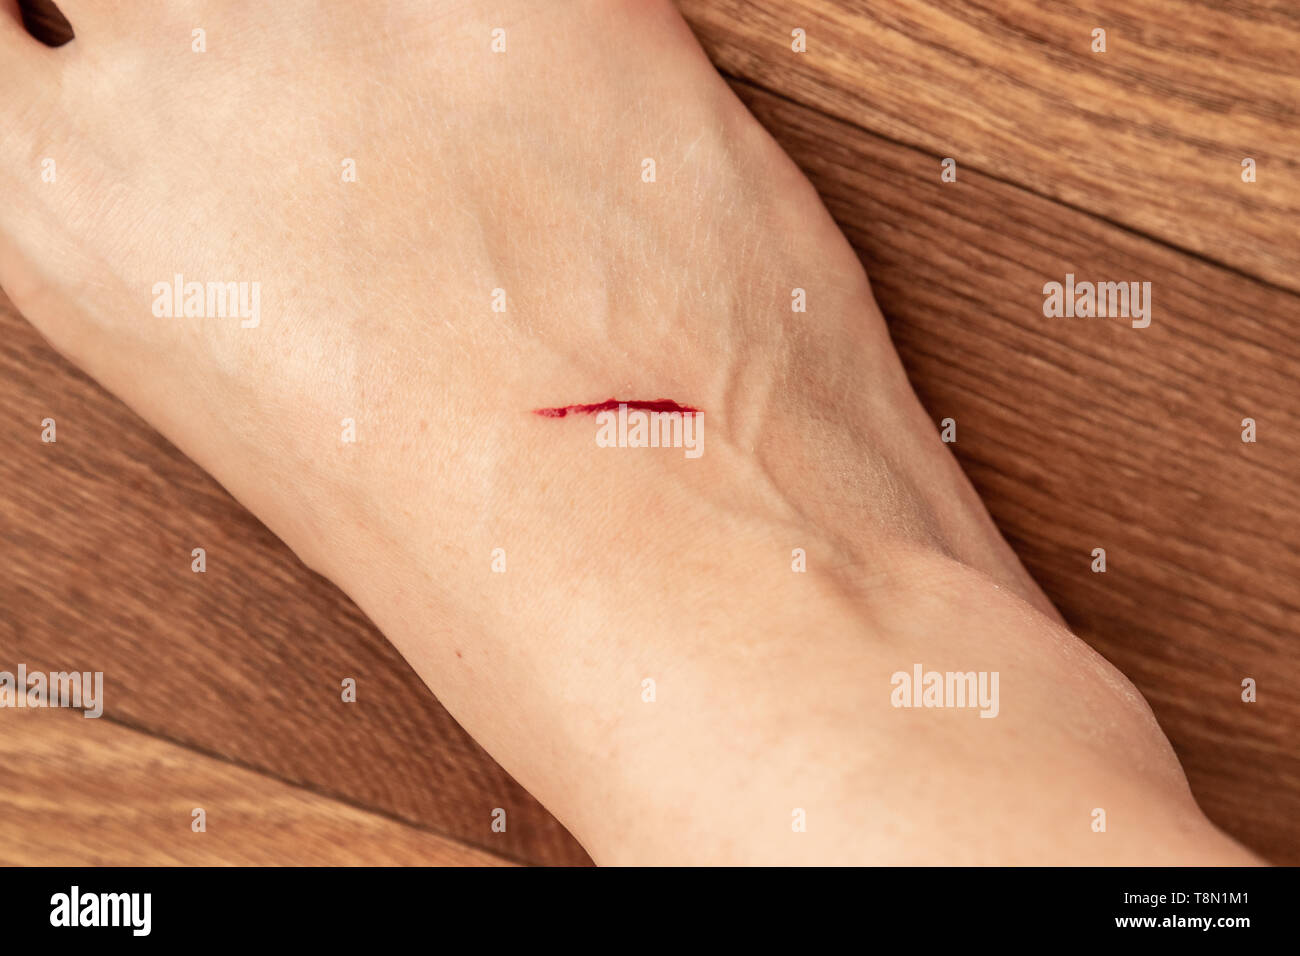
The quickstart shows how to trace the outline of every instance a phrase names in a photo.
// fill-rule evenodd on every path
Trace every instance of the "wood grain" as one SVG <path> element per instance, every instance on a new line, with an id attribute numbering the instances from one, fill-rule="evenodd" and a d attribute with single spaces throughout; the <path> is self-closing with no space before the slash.
<path id="1" fill-rule="evenodd" d="M 1300 69 L 1300 6 L 1291 3 L 1152 0 L 1100 0 L 1084 3 L 1032 0 L 790 0 L 781 3 L 740 0 L 678 0 L 680 8 L 721 70 L 928 153 L 932 169 L 942 156 L 955 158 L 960 169 L 979 170 L 1294 291 L 1300 289 Z M 1245 156 L 1257 160 L 1257 182 L 1242 183 L 1240 162 Z M 1096 27 L 1107 29 L 1107 52 L 1091 53 L 1091 32 Z M 807 53 L 791 52 L 791 30 L 806 30 Z"/>
<path id="2" fill-rule="evenodd" d="M 941 184 L 934 159 L 738 83 L 737 92 L 807 173 L 861 255 L 911 379 L 935 421 L 952 416 L 959 430 L 955 451 L 1005 535 L 1078 632 L 1140 686 L 1175 745 L 1202 805 L 1217 822 L 1268 857 L 1300 863 L 1300 521 L 1295 492 L 1300 448 L 1299 297 L 1196 259 L 973 171 Z M 1125 319 L 1045 319 L 1042 286 L 1067 274 L 1104 279 L 1143 276 L 1153 281 L 1151 327 L 1134 330 Z M 1250 676 L 1259 683 L 1258 703 L 1242 703 L 1240 682 Z M 1259 422 L 1259 443 L 1241 442 L 1241 419 Z M 1091 572 L 1092 549 L 1106 548 L 1107 572 Z"/>
<path id="3" fill-rule="evenodd" d="M 399 865 L 471 866 L 504 864 L 500 858 L 403 823 L 283 783 L 102 719 L 88 719 L 69 711 L 7 711 L 0 752 L 0 865 L 75 866 L 106 865 Z M 194 808 L 205 811 L 205 831 L 193 832 Z"/>

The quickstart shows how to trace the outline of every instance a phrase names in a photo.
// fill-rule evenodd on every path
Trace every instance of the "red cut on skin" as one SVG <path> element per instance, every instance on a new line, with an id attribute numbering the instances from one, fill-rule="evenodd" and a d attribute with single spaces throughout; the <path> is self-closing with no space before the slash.
<path id="1" fill-rule="evenodd" d="M 535 409 L 534 413 L 543 417 L 554 418 L 563 418 L 570 414 L 593 414 L 604 411 L 616 411 L 620 405 L 626 405 L 629 410 L 642 410 L 652 412 L 695 414 L 702 413 L 700 409 L 683 405 L 669 399 L 647 400 L 623 400 L 612 398 L 603 402 L 588 404 L 579 404 L 550 408 Z"/>

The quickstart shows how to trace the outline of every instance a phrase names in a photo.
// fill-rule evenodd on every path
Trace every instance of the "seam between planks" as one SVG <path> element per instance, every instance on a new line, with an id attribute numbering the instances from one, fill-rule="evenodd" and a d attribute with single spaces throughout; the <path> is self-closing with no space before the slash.
<path id="1" fill-rule="evenodd" d="M 497 858 L 523 866 L 537 866 L 536 861 L 496 849 L 424 823 L 416 822 L 384 808 L 370 805 L 312 784 L 290 778 L 253 763 L 130 721 L 105 714 L 100 719 L 117 726 L 236 768 L 254 773 L 261 777 L 367 814 L 489 854 Z"/>
<path id="2" fill-rule="evenodd" d="M 1004 177 L 974 164 L 967 167 L 986 178 L 1086 216 L 1095 221 L 1156 244 L 1168 250 L 1250 281 L 1270 290 L 1285 294 L 1300 303 L 1300 292 L 1277 284 L 1266 278 L 1180 245 L 1167 239 L 1147 233 L 1126 224 L 1072 203 L 1036 190 L 1027 185 Z M 936 155 L 924 146 L 893 137 L 771 87 L 767 85 L 720 68 L 714 66 L 728 83 L 758 91 L 792 106 L 815 113 L 829 120 L 852 128 L 877 140 L 927 155 Z"/>

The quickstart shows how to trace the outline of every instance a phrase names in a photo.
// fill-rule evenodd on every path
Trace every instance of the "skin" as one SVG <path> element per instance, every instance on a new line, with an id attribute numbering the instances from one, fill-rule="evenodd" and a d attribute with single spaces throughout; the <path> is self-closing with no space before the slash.
<path id="1" fill-rule="evenodd" d="M 191 456 L 373 619 L 460 722 L 604 863 L 1252 863 L 1253 857 L 1205 820 L 1149 707 L 1123 676 L 1073 636 L 1000 536 L 907 383 L 860 264 L 804 177 L 729 91 L 667 1 L 571 0 L 549 4 L 392 2 L 364 17 L 343 0 L 63 2 L 78 39 L 52 51 L 25 35 L 9 1 L 0 14 L 0 284 L 49 341 Z M 610 398 L 670 399 L 705 410 L 705 451 L 597 448 L 589 416 L 546 419 L 531 411 Z M 1000 673 L 1000 713 L 892 707 L 891 674 L 925 668 Z M 152 315 L 153 285 L 180 272 L 189 280 L 261 282 L 261 323 Z M 507 29 L 507 53 L 489 51 L 492 28 Z M 193 28 L 206 29 L 208 52 L 190 52 Z M 57 160 L 57 182 L 41 182 L 42 158 Z M 790 310 L 793 288 L 807 290 L 807 313 Z M 357 442 L 341 442 L 341 419 L 356 420 Z M 343 158 L 356 159 L 357 182 L 341 181 Z M 1095 807 L 1107 810 L 1107 832 L 1091 831 Z M 656 680 L 656 702 L 642 702 L 643 678 Z M 792 572 L 793 549 L 806 552 L 807 572 Z M 641 180 L 643 158 L 656 160 L 655 182 Z M 791 829 L 794 808 L 806 811 L 806 833 Z M 505 549 L 507 572 L 492 572 L 495 548 Z M 506 290 L 507 311 L 490 308 L 496 288 Z"/>

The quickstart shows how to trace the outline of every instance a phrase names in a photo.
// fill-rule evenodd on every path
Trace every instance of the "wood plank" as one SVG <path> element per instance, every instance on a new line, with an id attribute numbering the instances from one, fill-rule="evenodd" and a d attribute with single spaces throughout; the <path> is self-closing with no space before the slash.
<path id="1" fill-rule="evenodd" d="M 87 719 L 71 711 L 7 710 L 0 713 L 0 747 L 0 865 L 71 866 L 196 865 L 397 865 L 474 866 L 506 864 L 502 859 L 410 825 L 327 798 L 105 720 Z M 205 810 L 205 832 L 192 831 L 195 807 Z"/>
<path id="2" fill-rule="evenodd" d="M 960 170 L 979 170 L 1293 290 L 1300 290 L 1300 185 L 1300 6 L 1259 0 L 1227 4 L 1165 0 L 1098 0 L 1088 3 L 1030 0 L 892 0 L 887 4 L 845 0 L 678 0 L 679 6 L 721 70 L 931 154 L 917 171 L 921 179 L 936 175 L 940 157 L 954 157 Z M 1257 160 L 1257 182 L 1242 183 L 1240 163 L 1245 156 Z M 1090 52 L 1093 28 L 1107 29 L 1107 52 Z M 791 52 L 791 30 L 807 31 L 807 53 Z"/>
<path id="3" fill-rule="evenodd" d="M 862 258 L 912 381 L 933 417 L 957 420 L 956 453 L 1004 533 L 1077 631 L 1140 686 L 1175 745 L 1203 807 L 1222 826 L 1271 859 L 1300 864 L 1300 540 L 1295 484 L 1300 456 L 1299 297 L 1220 268 L 986 176 L 967 172 L 954 183 L 940 183 L 931 158 L 739 83 L 736 91 L 809 175 Z M 1101 280 L 1141 277 L 1153 281 L 1151 326 L 1135 330 L 1123 319 L 1046 319 L 1042 286 L 1069 273 Z M 1240 681 L 1249 676 L 1259 683 L 1258 703 L 1242 703 Z M 1105 547 L 1109 566 L 1103 575 L 1090 570 L 1092 548 Z M 1243 417 L 1259 422 L 1258 444 L 1240 441 Z"/>
<path id="4" fill-rule="evenodd" d="M 0 668 L 104 671 L 107 715 L 189 745 L 526 862 L 571 864 L 590 862 L 575 840 L 462 730 L 383 637 L 340 591 L 302 566 L 293 554 L 210 478 L 130 411 L 57 355 L 5 300 L 0 307 L 0 562 Z M 341 681 L 350 676 L 358 683 L 357 703 L 341 702 Z M 507 810 L 507 834 L 491 833 L 491 814 L 498 807 Z M 56 420 L 57 443 L 42 443 L 40 422 L 47 416 Z M 206 548 L 207 572 L 191 571 L 191 550 Z"/>

